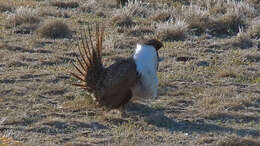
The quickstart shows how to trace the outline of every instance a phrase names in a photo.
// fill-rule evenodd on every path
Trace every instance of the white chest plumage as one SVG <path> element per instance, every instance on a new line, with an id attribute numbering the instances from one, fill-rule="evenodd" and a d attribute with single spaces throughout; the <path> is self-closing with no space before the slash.
<path id="1" fill-rule="evenodd" d="M 134 56 L 133 57 L 137 66 L 137 70 L 138 72 L 141 76 L 140 82 L 138 82 L 136 86 L 132 90 L 134 98 L 135 97 L 156 97 L 157 95 L 158 81 L 157 74 L 157 70 L 158 60 L 156 51 L 154 47 L 149 45 L 143 45 L 137 44 L 137 45 Z"/>

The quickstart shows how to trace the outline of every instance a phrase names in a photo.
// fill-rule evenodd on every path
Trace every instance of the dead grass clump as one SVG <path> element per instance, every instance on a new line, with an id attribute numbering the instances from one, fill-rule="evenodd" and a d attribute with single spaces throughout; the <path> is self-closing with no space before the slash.
<path id="1" fill-rule="evenodd" d="M 18 8 L 14 14 L 9 15 L 8 19 L 7 17 L 7 21 L 6 25 L 10 27 L 18 26 L 20 25 L 24 25 L 32 27 L 39 24 L 40 20 L 40 17 L 39 19 L 38 14 L 36 10 L 31 8 L 25 7 L 21 7 L 19 8 Z"/>
<path id="2" fill-rule="evenodd" d="M 184 20 L 176 20 L 173 24 L 172 20 L 171 22 L 163 23 L 158 23 L 156 32 L 157 31 L 156 33 L 159 38 L 164 41 L 173 41 L 184 40 L 186 36 L 186 31 L 187 33 L 188 26 Z"/>
<path id="3" fill-rule="evenodd" d="M 195 5 L 191 5 L 187 7 L 183 7 L 181 10 L 183 15 L 184 15 L 185 19 L 189 26 L 188 25 L 189 30 L 190 30 L 197 35 L 199 35 L 204 32 L 208 28 L 209 24 L 209 17 L 208 10 L 204 9 L 203 9 L 199 6 Z"/>
<path id="4" fill-rule="evenodd" d="M 190 31 L 196 35 L 200 35 L 202 33 L 206 31 L 206 30 L 209 26 L 208 21 L 209 23 L 209 20 L 207 16 L 194 15 L 192 16 L 191 16 L 187 18 L 187 22 L 189 25 L 188 27 Z"/>
<path id="5" fill-rule="evenodd" d="M 0 12 L 12 11 L 13 9 L 14 8 L 10 5 L 6 3 L 2 2 L 0 2 Z"/>
<path id="6" fill-rule="evenodd" d="M 211 15 L 224 14 L 228 11 L 227 10 L 226 4 L 220 1 L 211 1 L 209 5 L 205 6 L 207 7 L 211 7 L 209 9 L 209 14 Z"/>
<path id="7" fill-rule="evenodd" d="M 70 17 L 69 14 L 64 11 L 60 10 L 56 9 L 58 8 L 50 7 L 42 7 L 37 9 L 39 16 L 45 17 L 46 16 L 50 16 L 59 17 L 68 18 Z"/>
<path id="8" fill-rule="evenodd" d="M 221 0 L 213 1 L 207 0 L 203 0 L 198 3 L 200 3 L 199 5 L 204 8 L 208 10 L 210 15 L 215 16 L 223 14 L 222 15 L 232 12 L 233 13 L 238 13 L 244 16 L 250 17 L 254 17 L 256 15 L 256 11 L 254 7 L 252 7 L 249 3 L 245 1 L 229 0 Z"/>
<path id="9" fill-rule="evenodd" d="M 57 38 L 70 38 L 72 34 L 71 34 L 72 32 L 68 26 L 68 25 L 64 23 L 65 22 L 58 20 L 54 20 L 56 21 L 48 21 L 42 25 L 38 30 L 37 28 L 37 33 L 40 37 L 56 39 Z"/>
<path id="10" fill-rule="evenodd" d="M 145 17 L 149 15 L 150 11 L 148 5 L 144 5 L 144 3 L 140 0 L 131 0 L 133 1 L 129 1 L 126 5 L 126 6 L 121 9 L 118 9 L 116 12 L 116 13 L 121 14 L 125 14 L 129 16 L 141 17 Z"/>
<path id="11" fill-rule="evenodd" d="M 50 2 L 51 7 L 52 6 L 55 6 L 61 8 L 66 8 L 64 9 L 71 8 L 77 8 L 79 6 L 78 2 L 70 1 L 66 2 L 60 1 L 53 1 L 55 2 Z"/>
<path id="12" fill-rule="evenodd" d="M 121 8 L 125 6 L 127 4 L 128 0 L 116 0 L 116 4 L 117 8 Z"/>
<path id="13" fill-rule="evenodd" d="M 218 146 L 259 146 L 260 144 L 260 142 L 254 139 L 250 138 L 243 138 L 235 136 L 230 136 L 232 137 L 227 137 L 223 138 L 218 141 L 217 141 L 215 145 Z"/>
<path id="14" fill-rule="evenodd" d="M 239 28 L 245 26 L 245 22 L 242 16 L 238 15 L 234 13 L 229 13 L 227 14 L 215 17 L 211 17 L 211 20 L 209 26 L 209 32 L 214 35 L 231 35 L 235 34 L 239 32 Z"/>
<path id="15" fill-rule="evenodd" d="M 82 12 L 87 13 L 93 13 L 94 11 L 92 7 L 90 6 L 81 6 L 80 9 Z"/>
<path id="16" fill-rule="evenodd" d="M 6 136 L 1 136 L 0 139 L 0 144 L 4 146 L 7 145 L 22 145 L 22 142 L 16 140 L 12 137 Z"/>
<path id="17" fill-rule="evenodd" d="M 165 22 L 170 20 L 171 16 L 172 15 L 168 12 L 164 11 L 162 12 L 160 12 L 156 13 L 149 18 L 152 20 L 158 22 Z"/>
<path id="18" fill-rule="evenodd" d="M 250 4 L 255 7 L 255 8 L 260 9 L 260 1 L 258 0 L 247 0 L 249 4 Z"/>
<path id="19" fill-rule="evenodd" d="M 233 35 L 238 33 L 239 31 L 239 27 L 245 27 L 246 25 L 247 18 L 251 18 L 256 17 L 257 13 L 254 7 L 253 7 L 246 2 L 244 1 L 229 0 L 227 1 L 223 0 L 213 1 L 205 0 L 201 0 L 199 5 L 205 10 L 209 17 L 208 24 L 209 24 L 207 28 L 209 33 L 213 34 L 214 35 Z M 203 11 L 199 9 L 195 10 L 191 12 L 201 11 Z"/>
<path id="20" fill-rule="evenodd" d="M 260 62 L 260 53 L 256 52 L 257 53 L 252 54 L 254 53 L 246 55 L 245 57 L 247 61 L 252 62 Z"/>
<path id="21" fill-rule="evenodd" d="M 110 21 L 112 25 L 122 27 L 130 27 L 136 25 L 136 23 L 131 19 L 133 18 L 127 15 L 117 15 L 113 17 L 112 17 L 111 21 Z"/>
<path id="22" fill-rule="evenodd" d="M 217 78 L 229 78 L 227 77 L 232 78 L 236 78 L 238 76 L 237 73 L 236 73 L 230 69 L 229 70 L 223 69 L 224 70 L 220 70 L 217 74 L 217 76 L 216 74 Z"/>
<path id="23" fill-rule="evenodd" d="M 252 22 L 249 28 L 248 33 L 249 34 L 251 38 L 259 39 L 260 37 L 260 18 L 257 19 L 253 21 Z"/>
<path id="24" fill-rule="evenodd" d="M 232 46 L 235 47 L 243 49 L 245 49 L 249 48 L 253 46 L 253 43 L 251 39 L 250 40 L 250 36 L 241 29 L 240 28 L 238 35 L 233 38 L 229 40 Z"/>

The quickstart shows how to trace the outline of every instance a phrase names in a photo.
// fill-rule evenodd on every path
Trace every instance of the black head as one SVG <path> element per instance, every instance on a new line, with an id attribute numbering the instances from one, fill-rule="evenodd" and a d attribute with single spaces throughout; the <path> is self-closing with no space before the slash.
<path id="1" fill-rule="evenodd" d="M 159 40 L 155 39 L 151 39 L 143 41 L 143 43 L 141 44 L 149 45 L 153 46 L 156 50 L 157 51 L 162 47 L 163 47 L 162 41 L 161 43 Z"/>

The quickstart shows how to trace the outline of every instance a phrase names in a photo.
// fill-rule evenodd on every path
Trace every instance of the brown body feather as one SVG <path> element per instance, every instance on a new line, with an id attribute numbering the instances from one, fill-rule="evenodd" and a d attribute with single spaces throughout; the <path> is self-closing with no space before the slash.
<path id="1" fill-rule="evenodd" d="M 84 37 L 82 34 L 81 39 L 79 46 L 79 52 L 82 59 L 77 58 L 78 66 L 74 64 L 75 67 L 80 74 L 70 73 L 82 82 L 81 84 L 72 84 L 83 88 L 89 92 L 93 93 L 96 99 L 98 105 L 106 107 L 110 109 L 117 108 L 124 105 L 124 104 L 128 103 L 132 96 L 131 88 L 133 88 L 137 81 L 137 74 L 136 65 L 133 59 L 134 58 L 130 58 L 119 61 L 106 68 L 102 65 L 102 43 L 104 35 L 104 28 L 100 28 L 97 24 L 96 31 L 96 44 L 94 45 L 91 37 L 90 28 L 88 32 L 89 38 L 86 37 L 86 31 Z"/>

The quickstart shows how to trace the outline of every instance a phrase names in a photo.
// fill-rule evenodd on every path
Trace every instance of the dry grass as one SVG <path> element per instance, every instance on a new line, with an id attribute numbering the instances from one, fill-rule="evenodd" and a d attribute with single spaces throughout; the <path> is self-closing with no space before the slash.
<path id="1" fill-rule="evenodd" d="M 171 14 L 169 12 L 165 11 L 160 12 L 160 11 L 157 13 L 156 13 L 149 18 L 153 21 L 160 22 L 165 22 L 170 20 L 171 16 Z"/>
<path id="2" fill-rule="evenodd" d="M 245 26 L 245 24 L 244 20 L 240 15 L 233 13 L 229 13 L 222 15 L 214 18 L 213 17 L 211 22 L 210 23 L 210 27 L 209 25 L 210 33 L 211 33 L 215 35 L 231 34 L 235 34 L 239 32 L 239 27 L 241 27 Z"/>
<path id="3" fill-rule="evenodd" d="M 230 39 L 230 42 L 232 46 L 238 48 L 245 49 L 249 48 L 253 46 L 253 43 L 248 34 L 249 33 L 244 32 L 243 29 L 240 29 L 238 34 L 234 38 Z"/>
<path id="4" fill-rule="evenodd" d="M 0 1 L 0 9 L 2 4 L 11 6 L 11 9 L 0 10 L 0 119 L 0 144 L 13 145 L 108 145 L 174 145 L 178 146 L 187 145 L 259 145 L 260 138 L 259 115 L 260 100 L 259 95 L 260 74 L 259 35 L 259 8 L 257 1 L 219 0 L 152 0 L 132 1 L 121 8 L 116 8 L 116 0 L 70 0 L 66 1 L 14 0 L 10 3 Z M 103 63 L 107 66 L 118 60 L 132 55 L 137 42 L 142 38 L 156 38 L 162 40 L 164 47 L 159 50 L 160 61 L 158 75 L 159 81 L 158 98 L 137 100 L 126 105 L 126 116 L 122 117 L 118 111 L 107 112 L 99 108 L 94 108 L 91 100 L 85 90 L 70 85 L 77 81 L 68 74 L 74 69 L 71 63 L 75 61 L 78 55 L 77 48 L 77 38 L 72 32 L 79 32 L 89 24 L 93 25 L 101 21 L 105 26 L 105 37 L 103 55 Z M 51 6 L 51 2 L 67 3 L 67 6 Z M 80 6 L 70 6 L 69 2 L 76 2 Z M 33 33 L 23 33 L 28 29 Z M 55 39 L 67 37 L 70 39 Z M 91 33 L 95 33 L 94 27 Z"/>
<path id="5" fill-rule="evenodd" d="M 20 8 L 16 9 L 15 13 L 8 16 L 8 20 L 6 24 L 7 26 L 12 27 L 22 25 L 28 25 L 33 26 L 39 24 L 40 20 L 39 18 L 36 10 L 32 8 L 26 7 L 18 7 Z"/>
<path id="6" fill-rule="evenodd" d="M 242 1 L 238 2 L 234 0 L 226 1 L 223 0 L 215 1 L 204 0 L 197 3 L 200 3 L 197 5 L 191 5 L 187 7 L 185 7 L 182 11 L 183 14 L 189 24 L 190 29 L 198 29 L 199 33 L 204 32 L 205 30 L 209 33 L 217 36 L 225 34 L 233 35 L 238 33 L 239 31 L 239 27 L 245 27 L 247 24 L 245 17 L 247 17 L 251 18 L 256 16 L 256 10 L 251 6 L 249 4 Z"/>
<path id="7" fill-rule="evenodd" d="M 195 6 L 192 5 L 188 7 L 189 8 L 183 8 L 182 11 L 183 15 L 186 17 L 185 19 L 187 22 L 189 26 L 188 26 L 190 31 L 191 29 L 194 32 L 199 35 L 204 32 L 209 28 L 210 24 L 209 25 L 210 19 L 208 12 L 209 13 L 208 11 L 204 10 L 200 7 L 195 5 Z M 187 9 L 189 10 L 187 11 L 186 9 Z"/>
<path id="8" fill-rule="evenodd" d="M 145 7 L 144 3 L 140 0 L 132 0 L 134 1 L 129 1 L 126 5 L 126 6 L 122 8 L 117 10 L 116 13 L 119 13 L 124 14 L 129 16 L 142 17 L 147 17 L 149 14 L 149 6 L 146 5 Z"/>
<path id="9" fill-rule="evenodd" d="M 50 16 L 59 17 L 68 18 L 70 17 L 68 13 L 62 10 L 56 9 L 58 8 L 50 7 L 41 7 L 43 8 L 38 8 L 37 11 L 38 11 L 38 15 L 42 17 Z"/>
<path id="10" fill-rule="evenodd" d="M 52 6 L 55 6 L 59 8 L 66 8 L 64 9 L 71 8 L 75 8 L 79 7 L 79 6 L 78 2 L 72 1 L 62 2 L 64 1 L 52 1 L 54 2 L 50 2 L 51 7 Z"/>
<path id="11" fill-rule="evenodd" d="M 2 136 L 4 137 L 0 137 L 0 144 L 1 146 L 12 145 L 18 146 L 22 145 L 22 143 L 13 139 L 14 138 L 10 137 Z"/>
<path id="12" fill-rule="evenodd" d="M 131 35 L 136 36 L 140 36 L 150 34 L 154 34 L 154 28 L 153 28 L 150 26 L 140 25 L 136 25 L 138 26 L 132 27 L 132 28 L 127 31 L 129 31 L 128 34 Z"/>
<path id="13" fill-rule="evenodd" d="M 206 117 L 216 119 L 220 118 L 222 113 L 225 113 L 229 111 L 234 111 L 243 109 L 255 101 L 255 95 L 247 96 L 246 98 L 243 94 L 239 94 L 236 88 L 234 87 L 223 87 L 219 88 L 210 88 L 205 90 L 201 93 L 199 95 L 199 100 L 197 104 L 200 106 L 203 111 L 202 115 Z"/>
<path id="14" fill-rule="evenodd" d="M 260 144 L 260 142 L 255 140 L 256 139 L 250 138 L 242 138 L 235 136 L 228 136 L 228 137 L 220 139 L 215 145 L 218 146 L 259 146 Z"/>
<path id="15" fill-rule="evenodd" d="M 258 39 L 260 38 L 260 19 L 259 18 L 257 19 L 252 21 L 248 31 L 249 36 L 253 38 Z"/>
<path id="16" fill-rule="evenodd" d="M 0 12 L 4 12 L 9 11 L 10 13 L 13 9 L 13 7 L 9 4 L 2 2 L 0 2 Z"/>
<path id="17" fill-rule="evenodd" d="M 258 52 L 252 52 L 245 54 L 245 57 L 247 61 L 252 62 L 260 62 L 260 53 Z"/>
<path id="18" fill-rule="evenodd" d="M 136 23 L 131 19 L 133 18 L 127 15 L 115 15 L 110 21 L 111 24 L 115 26 L 124 27 L 130 27 L 136 25 Z"/>
<path id="19" fill-rule="evenodd" d="M 173 41 L 184 40 L 186 36 L 187 30 L 187 26 L 188 26 L 184 20 L 176 20 L 175 22 L 169 21 L 171 22 L 163 23 L 158 23 L 157 26 L 156 32 L 158 37 L 162 40 L 165 41 Z"/>
<path id="20" fill-rule="evenodd" d="M 55 21 L 47 21 L 41 26 L 37 29 L 37 33 L 40 37 L 56 39 L 59 38 L 70 38 L 72 34 L 72 32 L 68 25 L 66 24 L 62 21 L 58 20 L 53 20 Z"/>
<path id="21" fill-rule="evenodd" d="M 231 69 L 221 68 L 219 72 L 217 73 L 216 77 L 219 78 L 225 78 L 230 77 L 231 78 L 235 78 L 239 75 L 236 73 Z"/>
<path id="22" fill-rule="evenodd" d="M 128 2 L 128 0 L 116 0 L 116 4 L 117 8 L 121 8 L 125 6 Z"/>
<path id="23" fill-rule="evenodd" d="M 248 0 L 248 3 L 255 7 L 255 8 L 260 9 L 260 1 L 258 0 Z"/>

